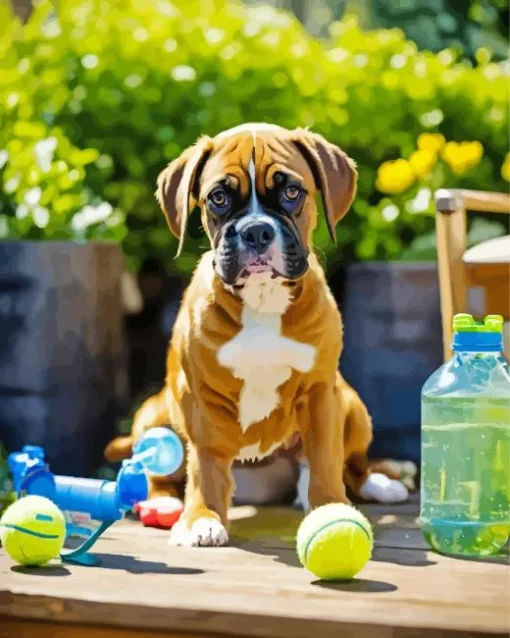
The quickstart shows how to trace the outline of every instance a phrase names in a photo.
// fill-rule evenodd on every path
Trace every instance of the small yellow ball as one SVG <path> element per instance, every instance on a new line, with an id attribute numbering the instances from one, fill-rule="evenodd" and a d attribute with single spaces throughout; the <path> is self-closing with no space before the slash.
<path id="1" fill-rule="evenodd" d="M 373 530 L 368 520 L 363 514 L 353 507 L 343 504 L 332 503 L 313 510 L 303 519 L 297 533 L 297 552 L 302 565 L 319 578 L 323 580 L 351 580 L 361 571 L 371 557 L 373 545 Z"/>
<path id="2" fill-rule="evenodd" d="M 59 508 L 49 499 L 39 496 L 27 496 L 20 499 L 8 507 L 0 520 L 0 540 L 8 555 L 19 564 L 34 566 L 44 565 L 52 559 L 58 557 L 64 544 L 66 530 L 65 519 Z"/>

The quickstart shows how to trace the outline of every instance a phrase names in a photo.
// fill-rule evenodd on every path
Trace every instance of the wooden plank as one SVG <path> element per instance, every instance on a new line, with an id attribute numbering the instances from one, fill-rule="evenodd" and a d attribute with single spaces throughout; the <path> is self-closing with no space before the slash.
<path id="1" fill-rule="evenodd" d="M 466 249 L 466 211 L 473 211 L 510 214 L 510 195 L 506 193 L 497 193 L 460 189 L 441 189 L 435 193 L 436 210 L 436 236 L 440 285 L 440 294 L 443 332 L 443 348 L 445 360 L 451 357 L 452 319 L 454 314 L 466 311 L 467 292 L 466 285 L 466 275 L 462 259 Z M 497 294 L 493 296 L 496 302 L 496 308 L 501 308 L 502 304 L 497 302 L 499 298 Z M 490 312 L 499 312 L 492 309 L 489 303 Z M 502 314 L 505 316 L 509 313 L 505 310 Z"/>
<path id="2" fill-rule="evenodd" d="M 509 194 L 461 189 L 452 189 L 452 193 L 461 197 L 464 204 L 464 208 L 469 211 L 493 213 L 510 214 L 510 198 Z"/>
<path id="3" fill-rule="evenodd" d="M 484 292 L 485 306 L 483 314 L 501 314 L 507 321 L 510 317 L 510 266 L 502 263 L 496 263 L 492 264 L 466 264 L 465 269 L 468 286 L 474 286 L 483 288 Z"/>
<path id="4" fill-rule="evenodd" d="M 510 195 L 506 193 L 493 192 L 464 189 L 440 189 L 435 194 L 436 208 L 443 212 L 452 211 L 458 208 L 463 208 L 467 211 L 493 213 L 510 214 Z"/>
<path id="5" fill-rule="evenodd" d="M 466 285 L 464 273 L 463 255 L 466 249 L 466 216 L 464 208 L 459 207 L 451 212 L 444 212 L 439 209 L 436 215 L 436 236 L 438 259 L 441 313 L 442 319 L 443 347 L 445 361 L 451 357 L 452 323 L 454 314 L 466 311 Z"/>
<path id="6" fill-rule="evenodd" d="M 214 633 L 236 636 L 307 638 L 311 635 L 330 636 L 394 638 L 402 636 L 441 636 L 508 635 L 508 602 L 510 594 L 508 565 L 504 558 L 492 563 L 455 560 L 433 554 L 424 545 L 416 525 L 416 504 L 400 515 L 399 508 L 383 507 L 365 508 L 374 522 L 377 541 L 373 559 L 353 583 L 323 583 L 300 567 L 293 546 L 296 527 L 302 515 L 292 510 L 260 510 L 244 508 L 232 523 L 233 546 L 225 548 L 170 548 L 166 543 L 167 533 L 127 521 L 116 525 L 98 546 L 103 562 L 101 567 L 57 566 L 44 571 L 14 567 L 4 553 L 0 551 L 0 614 L 15 619 L 100 626 L 148 631 Z"/>
<path id="7" fill-rule="evenodd" d="M 492 636 L 508 636 L 508 630 L 501 632 L 486 629 L 478 631 L 473 628 L 463 630 L 447 629 L 433 626 L 407 626 L 403 623 L 394 623 L 387 625 L 382 625 L 374 621 L 369 614 L 355 621 L 338 623 L 320 618 L 305 622 L 299 617 L 284 617 L 242 616 L 233 610 L 229 615 L 221 619 L 213 613 L 199 617 L 193 616 L 193 624 L 202 628 L 191 633 L 191 637 L 214 638 L 222 637 L 251 638 L 255 637 L 308 638 L 316 635 L 322 638 L 375 638 L 466 638 L 488 638 Z M 60 634 L 65 638 L 73 638 L 71 630 L 77 627 L 83 627 L 83 638 L 94 638 L 108 636 L 104 629 L 111 629 L 112 624 L 116 624 L 118 609 L 109 606 L 107 615 L 102 603 L 95 615 L 92 605 L 85 606 L 77 600 L 69 609 L 66 618 L 59 618 L 57 622 L 50 622 L 45 618 L 38 621 L 30 621 L 30 632 L 24 635 L 42 638 L 38 628 L 49 625 L 48 634 L 54 638 L 53 629 L 58 626 L 66 630 Z M 169 638 L 186 637 L 190 632 L 176 631 L 172 624 L 161 627 L 159 631 L 147 630 L 147 625 L 152 624 L 152 614 L 154 610 L 139 606 L 133 606 L 131 614 L 116 627 L 121 637 L 129 620 L 132 635 L 149 638 L 152 632 L 158 637 L 163 635 Z M 76 616 L 82 616 L 86 614 L 93 619 L 90 625 L 83 624 L 79 625 L 72 619 Z M 36 605 L 39 610 L 42 606 L 42 599 L 30 597 L 24 600 L 26 604 Z M 370 591 L 373 595 L 380 595 L 385 590 L 375 583 Z M 3 625 L 0 629 L 0 638 L 14 638 L 11 632 L 3 631 Z M 352 591 L 367 592 L 366 586 L 362 581 L 357 590 L 354 586 Z M 330 586 L 341 595 L 343 586 Z M 215 630 L 220 623 L 223 627 L 223 632 Z M 314 601 L 307 600 L 300 603 L 311 605 Z M 282 606 L 294 601 L 281 600 Z M 441 614 L 441 606 L 434 613 Z M 398 616 L 399 612 L 396 608 L 393 612 Z M 10 621 L 16 627 L 11 614 Z M 33 627 L 37 628 L 35 632 L 31 631 Z M 113 614 L 114 621 L 109 617 Z M 168 614 L 164 620 L 168 621 Z"/>
<path id="8" fill-rule="evenodd" d="M 87 626 L 72 624 L 60 624 L 49 622 L 41 622 L 12 619 L 4 616 L 0 618 L 0 638 L 103 638 L 227 638 L 225 634 L 203 634 L 175 632 L 147 631 L 139 629 L 134 630 L 127 628 L 109 628 L 104 626 L 94 625 Z M 242 635 L 237 638 L 246 638 Z"/>

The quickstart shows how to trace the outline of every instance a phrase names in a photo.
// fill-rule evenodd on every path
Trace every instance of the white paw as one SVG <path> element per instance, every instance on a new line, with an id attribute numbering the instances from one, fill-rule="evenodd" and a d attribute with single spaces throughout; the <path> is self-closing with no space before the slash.
<path id="1" fill-rule="evenodd" d="M 184 546 L 188 547 L 209 546 L 221 546 L 227 544 L 228 540 L 228 533 L 222 524 L 214 518 L 204 518 L 197 519 L 190 529 L 182 520 L 178 521 L 172 528 L 168 544 L 172 546 Z"/>
<path id="2" fill-rule="evenodd" d="M 399 503 L 407 500 L 409 495 L 408 490 L 402 482 L 390 479 L 386 475 L 375 473 L 368 476 L 360 491 L 360 496 L 366 500 L 374 500 L 381 503 Z"/>

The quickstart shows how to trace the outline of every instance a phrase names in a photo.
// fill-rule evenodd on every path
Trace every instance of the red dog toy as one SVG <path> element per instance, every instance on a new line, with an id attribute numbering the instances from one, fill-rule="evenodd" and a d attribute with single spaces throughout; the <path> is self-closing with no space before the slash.
<path id="1" fill-rule="evenodd" d="M 171 528 L 179 518 L 183 510 L 183 504 L 180 499 L 172 497 L 156 497 L 156 498 L 140 502 L 133 509 L 138 515 L 143 525 L 149 527 L 157 527 L 167 529 Z"/>

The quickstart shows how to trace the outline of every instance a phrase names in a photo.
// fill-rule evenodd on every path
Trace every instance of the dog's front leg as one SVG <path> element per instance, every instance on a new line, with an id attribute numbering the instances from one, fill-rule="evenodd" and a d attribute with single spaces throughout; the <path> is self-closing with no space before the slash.
<path id="1" fill-rule="evenodd" d="M 188 466 L 185 505 L 183 514 L 172 530 L 169 542 L 172 545 L 195 546 L 219 546 L 224 545 L 228 542 L 227 523 L 227 512 L 233 489 L 233 481 L 231 473 L 231 468 L 233 460 L 219 455 L 208 449 L 202 448 L 190 442 L 188 449 Z"/>
<path id="2" fill-rule="evenodd" d="M 333 502 L 349 503 L 347 497 L 343 480 L 345 407 L 342 398 L 335 385 L 324 382 L 316 382 L 307 394 L 303 407 L 299 413 L 299 427 L 305 455 L 308 461 L 310 472 L 309 499 L 312 508 Z"/>

